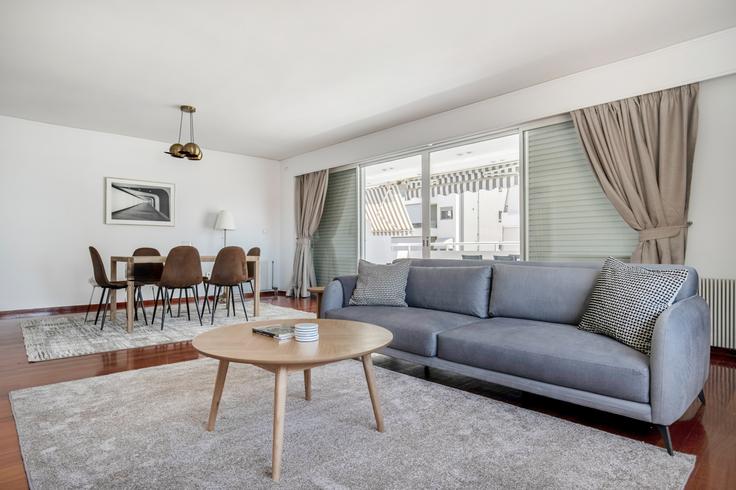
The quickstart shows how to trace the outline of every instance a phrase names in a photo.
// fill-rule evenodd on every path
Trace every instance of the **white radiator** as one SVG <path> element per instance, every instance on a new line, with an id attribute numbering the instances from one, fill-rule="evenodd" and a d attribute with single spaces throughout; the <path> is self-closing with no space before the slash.
<path id="1" fill-rule="evenodd" d="M 703 297 L 710 307 L 711 317 L 711 345 L 717 347 L 736 349 L 736 279 L 723 279 L 701 278 L 699 285 L 699 294 Z"/>

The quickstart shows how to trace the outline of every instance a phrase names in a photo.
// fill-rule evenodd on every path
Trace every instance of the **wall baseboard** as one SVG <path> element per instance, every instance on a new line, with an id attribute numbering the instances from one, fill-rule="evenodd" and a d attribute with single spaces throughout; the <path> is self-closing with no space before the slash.
<path id="1" fill-rule="evenodd" d="M 717 360 L 732 360 L 736 358 L 736 349 L 727 348 L 721 347 L 717 347 L 711 346 L 711 355 L 712 359 Z"/>
<path id="2" fill-rule="evenodd" d="M 78 313 L 83 313 L 87 311 L 88 304 L 74 305 L 13 310 L 0 311 L 0 320 L 5 319 L 11 319 L 50 316 L 63 314 Z M 279 290 L 275 293 L 272 291 L 261 291 L 261 298 L 268 297 L 273 297 L 274 295 L 285 296 L 287 292 Z M 117 304 L 118 311 L 125 311 L 126 303 L 120 300 Z M 90 315 L 97 312 L 98 302 L 94 302 L 90 308 Z M 154 300 L 143 300 L 146 307 L 153 306 Z M 171 301 L 172 304 L 179 304 L 179 299 L 174 297 Z M 245 298 L 252 298 L 254 293 L 245 293 Z M 185 303 L 184 298 L 180 302 Z M 209 299 L 214 299 L 212 295 Z M 190 298 L 190 302 L 195 299 Z"/>

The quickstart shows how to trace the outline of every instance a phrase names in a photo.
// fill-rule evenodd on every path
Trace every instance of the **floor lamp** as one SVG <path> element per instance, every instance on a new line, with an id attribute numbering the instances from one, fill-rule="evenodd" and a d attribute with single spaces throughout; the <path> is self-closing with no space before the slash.
<path id="1" fill-rule="evenodd" d="M 227 230 L 236 230 L 234 219 L 232 215 L 228 210 L 222 210 L 218 213 L 214 228 L 217 230 L 223 230 L 223 248 L 227 246 Z M 229 292 L 227 288 L 225 288 L 225 293 L 222 297 L 221 301 L 224 300 L 225 304 L 229 304 Z"/>
<path id="2" fill-rule="evenodd" d="M 217 230 L 223 230 L 224 235 L 223 238 L 223 247 L 227 247 L 227 230 L 236 230 L 234 219 L 231 213 L 225 210 L 221 210 L 218 214 L 214 228 Z"/>

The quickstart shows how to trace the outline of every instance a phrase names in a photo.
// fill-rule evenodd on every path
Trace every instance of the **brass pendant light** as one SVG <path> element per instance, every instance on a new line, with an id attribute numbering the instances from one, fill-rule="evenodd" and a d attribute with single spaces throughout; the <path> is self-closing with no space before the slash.
<path id="1" fill-rule="evenodd" d="M 183 145 L 181 145 L 181 133 L 183 118 L 183 110 L 181 110 L 180 115 L 180 119 L 179 134 L 177 142 L 171 145 L 168 151 L 165 152 L 173 157 L 178 158 L 183 158 L 185 155 L 182 153 Z"/>
<path id="2" fill-rule="evenodd" d="M 183 105 L 179 107 L 181 112 L 180 116 L 179 137 L 177 143 L 172 144 L 166 153 L 176 158 L 185 158 L 197 161 L 202 159 L 202 153 L 201 149 L 194 141 L 194 134 L 193 113 L 196 112 L 196 108 L 192 106 Z M 184 145 L 181 144 L 181 133 L 184 113 L 188 113 L 190 120 L 190 141 Z"/>

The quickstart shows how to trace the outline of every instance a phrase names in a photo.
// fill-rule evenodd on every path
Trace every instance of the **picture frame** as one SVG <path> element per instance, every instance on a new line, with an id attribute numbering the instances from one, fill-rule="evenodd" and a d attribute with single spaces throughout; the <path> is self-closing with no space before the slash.
<path id="1" fill-rule="evenodd" d="M 105 224 L 126 225 L 169 226 L 175 226 L 175 199 L 176 193 L 175 184 L 171 183 L 105 177 Z"/>

